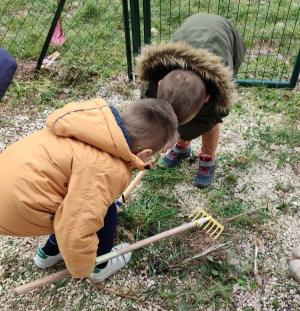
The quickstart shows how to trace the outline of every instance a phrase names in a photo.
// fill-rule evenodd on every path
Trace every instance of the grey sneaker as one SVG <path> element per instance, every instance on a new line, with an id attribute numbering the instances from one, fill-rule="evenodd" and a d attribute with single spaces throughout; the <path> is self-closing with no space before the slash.
<path id="1" fill-rule="evenodd" d="M 36 255 L 33 259 L 36 265 L 41 268 L 46 268 L 51 266 L 62 260 L 63 260 L 62 256 L 60 253 L 54 256 L 49 256 L 45 254 L 43 250 L 39 247 L 37 251 Z"/>
<path id="2" fill-rule="evenodd" d="M 290 261 L 288 267 L 291 274 L 296 281 L 300 283 L 300 260 L 298 259 L 294 259 Z"/>
<path id="3" fill-rule="evenodd" d="M 191 143 L 189 142 L 186 146 L 182 146 L 180 143 L 176 143 L 174 146 L 166 156 L 164 157 L 163 162 L 167 167 L 173 168 L 178 166 L 181 162 L 183 160 L 187 158 L 191 155 Z"/>
<path id="4" fill-rule="evenodd" d="M 208 155 L 204 155 L 200 154 L 199 157 L 199 167 L 198 172 L 194 180 L 194 186 L 198 187 L 199 188 L 205 188 L 209 186 L 213 183 L 214 180 L 215 170 L 217 162 L 217 158 Z"/>
<path id="5" fill-rule="evenodd" d="M 295 258 L 299 257 L 300 259 L 300 246 L 298 246 L 294 248 L 292 252 L 292 256 Z"/>
<path id="6" fill-rule="evenodd" d="M 96 266 L 93 271 L 90 275 L 91 279 L 95 282 L 101 282 L 103 281 L 110 276 L 121 269 L 129 262 L 131 258 L 132 252 L 130 252 L 123 255 L 121 255 L 108 261 L 107 266 L 103 269 L 98 269 Z M 112 250 L 113 251 L 123 248 L 130 245 L 129 243 L 123 243 L 114 247 Z"/>

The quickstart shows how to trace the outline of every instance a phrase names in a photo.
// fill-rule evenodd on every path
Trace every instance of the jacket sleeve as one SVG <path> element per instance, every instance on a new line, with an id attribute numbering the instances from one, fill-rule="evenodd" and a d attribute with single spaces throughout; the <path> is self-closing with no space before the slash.
<path id="1" fill-rule="evenodd" d="M 116 198 L 127 186 L 131 179 L 130 173 L 118 170 L 97 165 L 86 165 L 73 171 L 68 188 L 68 192 L 62 203 L 57 210 L 54 219 L 54 229 L 58 243 L 59 248 L 69 272 L 75 277 L 81 278 L 86 277 L 93 271 L 95 265 L 96 253 L 99 241 L 96 232 L 104 226 L 104 219 L 108 208 Z"/>

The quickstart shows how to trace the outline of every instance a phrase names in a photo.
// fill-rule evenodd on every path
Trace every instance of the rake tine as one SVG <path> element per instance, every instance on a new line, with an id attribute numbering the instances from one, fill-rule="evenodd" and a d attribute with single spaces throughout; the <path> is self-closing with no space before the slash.
<path id="1" fill-rule="evenodd" d="M 218 227 L 212 232 L 211 236 L 215 234 L 218 230 L 219 228 Z"/>
<path id="2" fill-rule="evenodd" d="M 222 229 L 216 236 L 214 239 L 217 239 L 222 232 Z"/>
<path id="3" fill-rule="evenodd" d="M 216 235 L 215 239 L 223 232 L 224 228 L 222 224 L 221 224 L 200 207 L 197 207 L 192 213 L 189 217 L 190 218 L 194 218 L 191 220 L 196 221 L 196 222 L 198 226 L 203 228 L 210 236 Z M 198 218 L 196 217 L 202 217 L 200 218 L 196 219 Z M 204 226 L 202 225 L 205 224 Z"/>

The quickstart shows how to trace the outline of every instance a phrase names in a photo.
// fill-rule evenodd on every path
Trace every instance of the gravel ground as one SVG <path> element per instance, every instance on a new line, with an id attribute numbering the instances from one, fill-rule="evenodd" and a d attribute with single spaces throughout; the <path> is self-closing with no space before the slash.
<path id="1" fill-rule="evenodd" d="M 265 205 L 269 199 L 271 201 L 273 218 L 259 228 L 258 237 L 263 241 L 259 252 L 257 277 L 253 273 L 246 285 L 236 284 L 232 296 L 238 311 L 282 310 L 291 311 L 300 310 L 300 286 L 291 277 L 288 271 L 287 259 L 291 256 L 292 249 L 300 244 L 299 218 L 300 214 L 300 181 L 298 168 L 292 167 L 287 163 L 278 170 L 275 150 L 261 150 L 257 146 L 257 151 L 264 160 L 243 170 L 235 186 L 235 197 L 254 209 Z M 110 310 L 147 311 L 164 310 L 163 303 L 148 293 L 161 282 L 166 282 L 166 278 L 159 276 L 150 279 L 146 269 L 137 271 L 130 265 L 100 285 L 105 288 L 97 289 L 90 284 L 89 280 L 60 280 L 58 292 L 54 292 L 55 284 L 17 297 L 13 296 L 13 289 L 33 279 L 37 279 L 56 272 L 55 268 L 41 270 L 34 266 L 32 259 L 38 246 L 44 244 L 46 237 L 26 238 L 14 238 L 0 235 L 0 310 L 82 310 Z M 283 116 L 278 114 L 269 116 L 259 115 L 255 109 L 248 105 L 248 116 L 241 116 L 231 113 L 224 123 L 218 154 L 233 154 L 248 143 L 243 134 L 248 128 L 258 126 L 257 121 L 262 117 L 266 122 L 275 123 Z M 0 153 L 10 144 L 43 127 L 45 119 L 53 109 L 46 109 L 38 114 L 33 120 L 27 116 L 27 111 L 34 107 L 28 107 L 24 110 L 0 111 L 2 116 L 8 121 L 7 126 L 0 128 Z M 226 251 L 230 261 L 241 269 L 252 263 L 255 236 L 252 231 L 236 231 L 237 241 L 235 248 Z M 174 194 L 188 206 L 194 206 L 200 203 L 205 206 L 209 201 L 209 194 L 197 190 L 188 182 L 175 187 Z M 109 103 L 120 109 L 131 102 L 125 101 L 119 95 L 107 96 L 105 85 L 99 92 L 99 97 L 105 97 Z M 282 203 L 283 197 L 286 202 L 291 202 L 286 216 L 274 208 Z M 184 164 L 179 171 L 196 172 L 197 162 L 188 166 Z M 219 162 L 218 171 L 220 175 L 226 174 L 226 160 Z M 200 144 L 200 139 L 193 142 L 193 152 L 197 154 Z M 279 182 L 285 186 L 286 192 L 277 191 L 275 186 Z M 221 187 L 222 178 L 215 182 L 215 190 Z M 91 302 L 88 307 L 80 308 L 87 299 Z M 174 302 L 174 310 L 178 310 L 179 300 Z M 244 101 L 244 93 L 240 94 L 240 100 Z M 219 310 L 228 311 L 233 309 L 224 308 Z M 216 310 L 212 307 L 205 310 L 211 311 Z M 257 282 L 258 286 L 252 286 L 253 282 Z M 138 97 L 137 89 L 133 96 Z M 181 280 L 168 280 L 176 283 Z M 143 294 L 147 292 L 147 299 Z M 200 305 L 198 310 L 203 310 Z"/>

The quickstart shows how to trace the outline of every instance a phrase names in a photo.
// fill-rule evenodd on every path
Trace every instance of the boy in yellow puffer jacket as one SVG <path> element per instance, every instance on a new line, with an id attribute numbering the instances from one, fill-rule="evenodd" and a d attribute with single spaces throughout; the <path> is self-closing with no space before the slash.
<path id="1" fill-rule="evenodd" d="M 126 265 L 131 255 L 120 256 L 96 267 L 95 262 L 96 257 L 112 251 L 117 221 L 117 210 L 114 201 L 128 186 L 132 178 L 132 169 L 146 170 L 150 168 L 154 159 L 153 155 L 161 150 L 166 143 L 177 134 L 177 118 L 171 106 L 166 102 L 155 99 L 142 99 L 135 102 L 120 114 L 102 99 L 94 99 L 86 102 L 68 104 L 64 107 L 53 112 L 46 121 L 47 128 L 36 132 L 9 146 L 0 156 L 0 233 L 13 236 L 38 236 L 51 234 L 45 246 L 38 249 L 34 261 L 40 268 L 48 267 L 63 259 L 72 276 L 80 278 L 90 276 L 97 282 L 102 281 Z M 122 244 L 115 247 L 120 248 L 128 244 Z"/>

